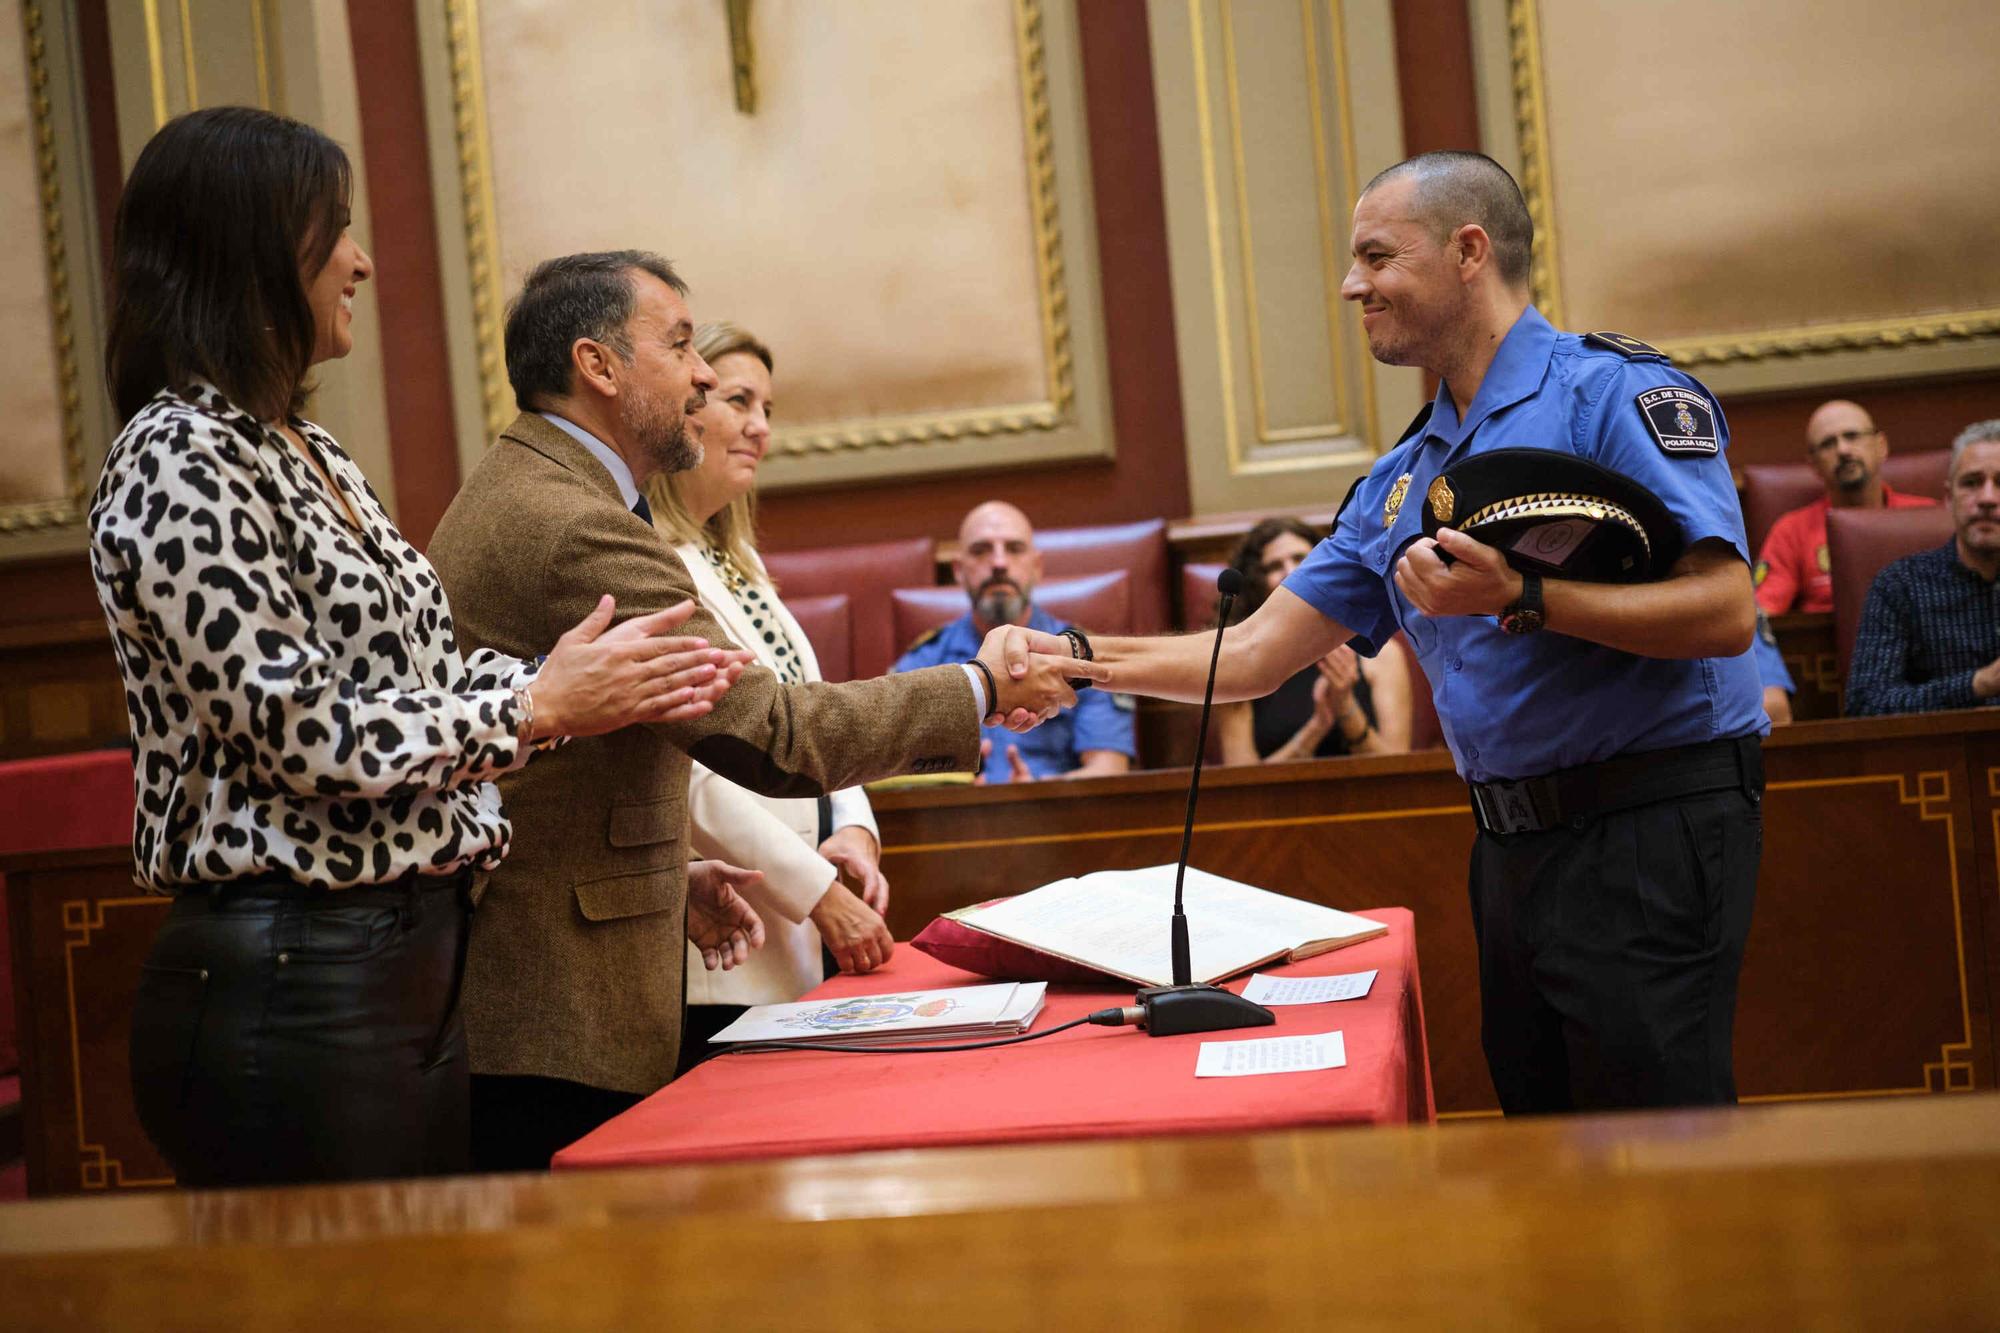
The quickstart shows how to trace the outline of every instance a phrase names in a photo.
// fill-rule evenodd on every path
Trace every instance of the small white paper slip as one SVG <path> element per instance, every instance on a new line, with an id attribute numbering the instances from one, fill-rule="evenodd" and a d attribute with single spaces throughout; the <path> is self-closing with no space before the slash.
<path id="1" fill-rule="evenodd" d="M 1199 1050 L 1196 1077 L 1216 1077 L 1304 1072 L 1344 1067 L 1346 1063 L 1343 1032 L 1337 1030 L 1327 1033 L 1222 1042 L 1203 1042 Z"/>
<path id="2" fill-rule="evenodd" d="M 1245 999 L 1268 1006 L 1302 1005 L 1366 997 L 1377 975 L 1376 969 L 1363 972 L 1331 976 L 1280 978 L 1260 973 L 1252 976 L 1242 993 Z"/>

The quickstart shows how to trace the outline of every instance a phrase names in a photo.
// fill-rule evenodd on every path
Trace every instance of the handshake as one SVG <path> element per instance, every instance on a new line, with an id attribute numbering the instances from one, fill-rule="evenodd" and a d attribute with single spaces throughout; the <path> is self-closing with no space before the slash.
<path id="1" fill-rule="evenodd" d="M 1012 732 L 1026 732 L 1076 703 L 1076 690 L 1111 683 L 1111 668 L 1088 658 L 1087 640 L 1079 633 L 1051 634 L 1012 625 L 1000 625 L 987 634 L 973 663 L 988 689 L 987 725 L 1003 725 Z"/>

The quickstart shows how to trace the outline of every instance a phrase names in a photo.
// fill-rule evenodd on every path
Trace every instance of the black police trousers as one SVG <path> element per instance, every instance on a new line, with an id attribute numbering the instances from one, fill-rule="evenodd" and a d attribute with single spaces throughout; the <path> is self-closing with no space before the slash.
<path id="1" fill-rule="evenodd" d="M 1483 1047 L 1502 1109 L 1510 1115 L 1574 1110 L 1734 1103 L 1732 1040 L 1738 977 L 1751 919 L 1762 843 L 1761 806 L 1748 792 L 1732 789 L 1678 797 L 1537 832 L 1479 834 L 1471 862 L 1470 893 L 1480 963 Z"/>
<path id="2" fill-rule="evenodd" d="M 173 904 L 142 972 L 131 1032 L 131 1080 L 141 1124 L 185 1186 L 209 1186 L 387 1178 L 464 1171 L 469 1159 L 468 1066 L 458 1001 L 469 918 L 468 876 L 411 879 L 406 887 L 316 891 L 259 881 L 185 890 Z"/>

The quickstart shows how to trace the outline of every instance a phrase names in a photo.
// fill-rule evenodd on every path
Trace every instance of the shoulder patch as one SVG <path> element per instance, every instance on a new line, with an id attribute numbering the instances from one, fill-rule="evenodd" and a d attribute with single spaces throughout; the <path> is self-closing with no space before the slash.
<path id="1" fill-rule="evenodd" d="M 1770 568 L 1768 561 L 1759 560 L 1752 567 L 1753 588 L 1761 586 L 1769 576 Z"/>
<path id="2" fill-rule="evenodd" d="M 1672 457 L 1714 457 L 1720 450 L 1714 407 L 1704 395 L 1692 389 L 1678 386 L 1665 386 L 1644 391 L 1636 396 L 1635 405 L 1662 451 Z"/>
<path id="3" fill-rule="evenodd" d="M 905 650 L 906 653 L 928 645 L 939 638 L 944 630 L 945 626 L 937 626 L 923 632 L 912 641 Z"/>
<path id="4" fill-rule="evenodd" d="M 1779 646 L 1777 638 L 1766 614 L 1760 608 L 1756 613 L 1755 627 L 1758 638 L 1769 647 L 1775 648 Z"/>
<path id="5" fill-rule="evenodd" d="M 1670 362 L 1671 358 L 1663 352 L 1642 340 L 1620 333 L 1608 331 L 1597 331 L 1584 335 L 1583 342 L 1613 351 L 1632 359 L 1651 359 Z"/>

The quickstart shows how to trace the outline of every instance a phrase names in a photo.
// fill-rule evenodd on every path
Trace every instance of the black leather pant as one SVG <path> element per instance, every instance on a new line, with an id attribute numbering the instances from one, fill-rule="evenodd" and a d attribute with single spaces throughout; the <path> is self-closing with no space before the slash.
<path id="1" fill-rule="evenodd" d="M 468 876 L 412 879 L 409 887 L 312 892 L 293 885 L 254 882 L 185 891 L 174 903 L 146 962 L 135 1003 L 131 1042 L 133 1089 L 140 1121 L 183 1185 L 204 1186 L 382 1178 L 464 1171 L 469 1159 L 468 1067 L 458 1002 L 469 918 Z"/>

